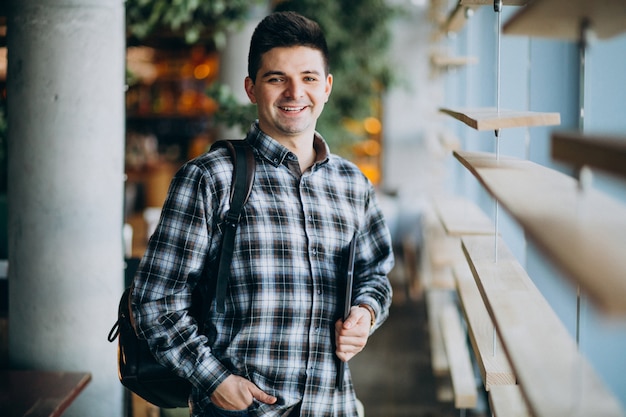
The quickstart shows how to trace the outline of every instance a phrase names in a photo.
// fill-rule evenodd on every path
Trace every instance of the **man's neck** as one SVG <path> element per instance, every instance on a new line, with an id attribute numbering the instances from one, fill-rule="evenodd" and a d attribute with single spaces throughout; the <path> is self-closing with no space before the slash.
<path id="1" fill-rule="evenodd" d="M 301 171 L 304 172 L 314 164 L 316 159 L 316 153 L 313 144 L 313 135 L 311 135 L 310 139 L 301 137 L 295 138 L 286 138 L 278 139 L 276 140 L 297 156 Z"/>

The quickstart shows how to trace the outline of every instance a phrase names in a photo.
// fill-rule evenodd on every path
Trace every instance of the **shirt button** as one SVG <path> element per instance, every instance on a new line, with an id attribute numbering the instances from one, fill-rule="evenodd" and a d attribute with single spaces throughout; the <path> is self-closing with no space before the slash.
<path id="1" fill-rule="evenodd" d="M 320 295 L 322 294 L 322 290 L 321 289 L 317 289 L 317 294 Z"/>

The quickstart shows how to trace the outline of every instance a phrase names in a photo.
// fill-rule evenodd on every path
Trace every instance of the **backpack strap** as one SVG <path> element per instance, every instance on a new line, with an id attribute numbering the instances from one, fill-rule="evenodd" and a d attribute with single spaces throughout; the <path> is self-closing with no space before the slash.
<path id="1" fill-rule="evenodd" d="M 217 311 L 221 313 L 225 312 L 225 303 L 226 293 L 234 249 L 234 242 L 237 228 L 241 218 L 241 214 L 251 192 L 255 176 L 256 163 L 251 146 L 244 140 L 221 140 L 216 142 L 211 146 L 211 150 L 222 146 L 229 150 L 233 163 L 233 174 L 231 186 L 230 207 L 225 217 L 225 229 L 223 235 L 216 285 L 215 295 Z"/>

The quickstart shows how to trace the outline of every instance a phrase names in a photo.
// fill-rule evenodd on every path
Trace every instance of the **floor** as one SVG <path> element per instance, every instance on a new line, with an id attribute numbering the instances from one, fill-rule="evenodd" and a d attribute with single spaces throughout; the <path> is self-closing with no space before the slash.
<path id="1" fill-rule="evenodd" d="M 438 381 L 434 377 L 431 366 L 426 309 L 423 299 L 415 300 L 403 296 L 401 290 L 396 289 L 395 293 L 400 295 L 395 297 L 388 320 L 370 339 L 364 351 L 351 360 L 350 367 L 358 397 L 364 405 L 366 417 L 452 417 L 461 416 L 486 417 L 485 407 L 480 406 L 473 410 L 457 410 L 451 401 L 443 402 L 437 400 Z"/>

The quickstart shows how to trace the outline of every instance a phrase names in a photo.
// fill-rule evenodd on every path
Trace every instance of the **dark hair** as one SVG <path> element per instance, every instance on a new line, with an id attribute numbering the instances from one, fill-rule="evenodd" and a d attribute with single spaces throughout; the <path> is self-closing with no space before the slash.
<path id="1" fill-rule="evenodd" d="M 283 12 L 276 12 L 269 15 L 260 22 L 252 35 L 248 58 L 248 76 L 255 82 L 257 73 L 261 65 L 262 55 L 275 47 L 281 47 L 304 46 L 318 50 L 322 53 L 326 73 L 329 74 L 328 47 L 323 32 L 317 23 L 295 12 L 289 11 Z"/>

